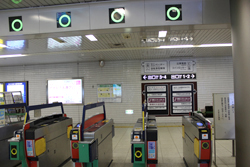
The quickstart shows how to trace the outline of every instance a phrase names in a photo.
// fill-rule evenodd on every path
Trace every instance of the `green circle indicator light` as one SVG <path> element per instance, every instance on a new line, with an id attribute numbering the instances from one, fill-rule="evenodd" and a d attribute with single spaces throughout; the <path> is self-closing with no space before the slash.
<path id="1" fill-rule="evenodd" d="M 18 4 L 23 1 L 21 0 L 12 0 L 13 3 Z"/>
<path id="2" fill-rule="evenodd" d="M 20 19 L 16 19 L 12 22 L 11 27 L 14 31 L 18 31 L 22 30 L 23 26 L 23 24 L 21 20 Z M 20 27 L 18 28 L 15 27 L 15 23 L 19 23 L 20 25 Z"/>
<path id="3" fill-rule="evenodd" d="M 66 14 L 62 15 L 59 19 L 59 25 L 62 27 L 68 27 L 70 25 L 71 21 L 71 18 L 67 15 Z M 69 19 L 67 20 L 69 21 L 65 24 L 62 23 L 62 19 L 65 18 Z"/>
<path id="4" fill-rule="evenodd" d="M 179 18 L 181 13 L 180 11 L 181 10 L 176 7 L 172 7 L 168 9 L 167 12 L 167 17 L 171 20 L 173 21 L 178 19 Z M 174 17 L 171 16 L 170 13 L 173 9 L 174 10 L 177 12 L 177 15 Z"/>
<path id="5" fill-rule="evenodd" d="M 111 18 L 113 22 L 118 23 L 120 23 L 124 18 L 125 14 L 122 12 L 118 10 L 114 10 L 111 14 Z M 117 20 L 114 16 L 117 12 L 121 17 L 119 17 L 121 18 Z"/>

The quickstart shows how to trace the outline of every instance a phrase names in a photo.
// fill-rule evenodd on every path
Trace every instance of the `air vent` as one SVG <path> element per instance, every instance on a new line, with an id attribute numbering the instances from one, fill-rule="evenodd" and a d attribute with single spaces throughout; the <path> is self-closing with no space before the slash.
<path id="1" fill-rule="evenodd" d="M 114 44 L 107 44 L 112 48 L 125 48 L 124 43 L 116 43 Z"/>

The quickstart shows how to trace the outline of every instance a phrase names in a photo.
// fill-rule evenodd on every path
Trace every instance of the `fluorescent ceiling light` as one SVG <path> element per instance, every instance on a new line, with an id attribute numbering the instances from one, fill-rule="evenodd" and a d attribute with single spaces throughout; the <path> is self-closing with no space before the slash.
<path id="1" fill-rule="evenodd" d="M 161 49 L 168 48 L 191 48 L 195 46 L 193 45 L 164 45 L 166 46 L 163 46 L 157 47 Z"/>
<path id="2" fill-rule="evenodd" d="M 94 35 L 84 35 L 91 41 L 98 41 Z"/>
<path id="3" fill-rule="evenodd" d="M 0 55 L 0 58 L 4 58 L 17 57 L 21 57 L 26 56 L 28 55 L 18 54 L 14 54 L 12 55 Z"/>
<path id="4" fill-rule="evenodd" d="M 4 48 L 9 46 L 2 44 L 0 44 L 0 47 L 4 47 Z"/>
<path id="5" fill-rule="evenodd" d="M 161 46 L 157 47 L 160 49 L 171 48 L 186 48 L 201 47 L 228 47 L 232 46 L 232 43 L 225 43 L 223 44 L 208 44 L 194 45 L 169 45 Z"/>
<path id="6" fill-rule="evenodd" d="M 195 45 L 195 47 L 223 47 L 232 46 L 232 43 L 225 43 L 223 44 L 207 44 Z"/>
<path id="7" fill-rule="evenodd" d="M 167 33 L 167 31 L 159 31 L 158 37 L 160 38 L 161 37 L 166 37 Z"/>

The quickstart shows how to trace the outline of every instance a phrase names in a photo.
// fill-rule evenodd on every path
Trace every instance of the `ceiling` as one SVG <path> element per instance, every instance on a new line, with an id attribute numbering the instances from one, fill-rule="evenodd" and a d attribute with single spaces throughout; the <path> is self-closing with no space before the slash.
<path id="1" fill-rule="evenodd" d="M 0 55 L 11 54 L 24 54 L 29 56 L 21 57 L 0 59 L 0 66 L 21 65 L 55 63 L 78 62 L 95 61 L 104 60 L 108 61 L 125 60 L 141 60 L 156 59 L 200 57 L 223 56 L 232 56 L 232 47 L 191 48 L 158 49 L 157 47 L 164 45 L 193 45 L 208 44 L 231 43 L 231 29 L 230 25 L 224 24 L 222 25 L 196 25 L 174 26 L 139 27 L 135 28 L 123 28 L 99 30 L 65 32 L 61 33 L 40 34 L 5 37 L 0 37 L 3 41 L 12 40 L 26 40 L 25 48 L 20 50 L 0 49 Z M 24 0 L 20 3 L 16 5 L 10 0 L 0 0 L 0 10 L 43 6 L 60 5 L 71 3 L 79 3 L 90 2 L 90 0 L 46 0 L 42 1 L 36 0 Z M 76 38 L 78 38 L 77 45 L 75 45 L 76 41 L 69 38 L 64 38 L 64 44 L 62 48 L 51 48 L 51 44 L 48 44 L 48 38 L 60 39 L 60 37 L 71 37 L 73 36 L 81 36 Z M 157 38 L 159 30 L 168 30 L 167 35 L 164 42 L 143 42 L 143 39 Z M 170 37 L 187 38 L 193 37 L 193 41 L 170 41 Z M 93 34 L 99 40 L 94 42 L 88 40 L 84 35 Z M 92 0 L 91 2 L 98 1 L 96 0 Z M 79 38 L 81 38 L 81 42 L 79 42 Z M 55 40 L 54 43 L 58 43 Z"/>
<path id="2" fill-rule="evenodd" d="M 106 1 L 110 1 L 108 0 L 0 0 L 0 10 L 16 9 L 25 8 L 43 7 L 58 5 L 74 4 L 81 3 L 95 2 Z"/>

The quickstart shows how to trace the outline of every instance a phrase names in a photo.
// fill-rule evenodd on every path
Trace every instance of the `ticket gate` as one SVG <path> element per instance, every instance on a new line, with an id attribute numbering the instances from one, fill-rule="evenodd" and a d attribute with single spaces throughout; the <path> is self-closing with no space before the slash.
<path id="1" fill-rule="evenodd" d="M 0 128 L 0 161 L 1 167 L 12 167 L 17 165 L 21 163 L 21 161 L 11 161 L 9 158 L 9 145 L 8 140 L 13 137 L 13 135 L 14 131 L 15 131 L 22 128 L 23 126 L 23 120 L 20 120 L 22 121 L 6 123 L 5 125 L 1 125 Z M 25 107 L 27 105 L 24 103 L 18 104 L 12 104 L 0 105 L 0 109 L 8 109 L 13 108 L 17 109 Z"/>
<path id="2" fill-rule="evenodd" d="M 44 167 L 48 166 L 55 167 L 61 166 L 62 164 L 70 159 L 70 142 L 69 135 L 72 128 L 72 119 L 67 117 L 64 113 L 62 103 L 55 103 L 51 104 L 32 106 L 27 106 L 26 111 L 26 117 L 23 128 L 14 132 L 14 137 L 8 140 L 10 145 L 10 160 L 22 160 L 22 167 Z M 62 114 L 54 114 L 47 116 L 42 117 L 34 120 L 29 120 L 29 111 L 32 110 L 42 109 L 46 108 L 55 107 L 57 106 L 61 106 Z"/>
<path id="3" fill-rule="evenodd" d="M 183 148 L 183 159 L 187 167 L 211 167 L 212 159 L 212 144 L 211 137 L 212 139 L 211 132 L 211 125 L 210 121 L 204 118 L 202 114 L 193 113 L 191 114 L 190 112 L 190 116 L 183 116 L 182 119 L 182 126 Z"/>
<path id="4" fill-rule="evenodd" d="M 143 113 L 143 118 L 139 118 L 134 126 L 134 127 L 131 133 L 131 162 L 133 163 L 133 167 L 156 167 L 158 163 L 158 159 L 157 138 L 158 134 L 157 133 L 157 126 L 155 116 L 146 116 L 144 119 L 144 115 Z"/>
<path id="5" fill-rule="evenodd" d="M 78 124 L 71 130 L 70 134 L 70 138 L 71 142 L 70 141 L 71 155 L 72 160 L 74 163 L 75 167 L 105 167 L 109 166 L 112 162 L 113 156 L 112 149 L 112 139 L 114 136 L 114 126 L 113 119 L 106 119 L 106 115 L 104 102 L 100 103 L 85 105 L 83 109 L 82 122 Z M 86 110 L 92 109 L 98 107 L 100 107 L 103 106 L 103 112 L 92 116 L 85 120 Z"/>

